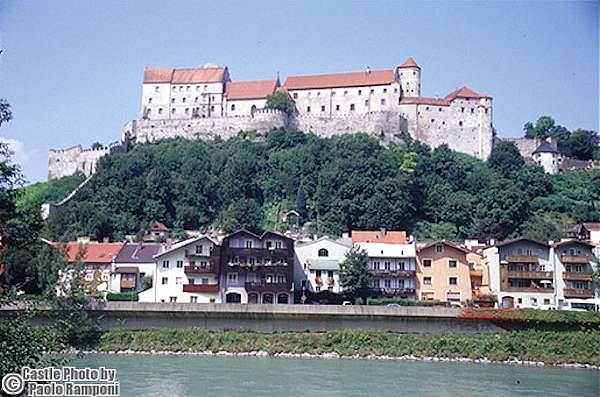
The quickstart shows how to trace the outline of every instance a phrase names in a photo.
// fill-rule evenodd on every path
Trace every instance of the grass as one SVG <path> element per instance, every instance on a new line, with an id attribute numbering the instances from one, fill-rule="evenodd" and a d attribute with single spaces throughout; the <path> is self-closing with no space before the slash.
<path id="1" fill-rule="evenodd" d="M 497 321 L 508 321 L 532 323 L 576 324 L 592 325 L 596 326 L 600 325 L 600 313 L 596 312 L 584 312 L 557 310 L 516 309 L 464 309 L 458 316 L 464 318 L 492 320 Z"/>
<path id="2" fill-rule="evenodd" d="M 285 352 L 317 354 L 335 352 L 341 355 L 352 356 L 384 355 L 397 357 L 408 355 L 423 357 L 431 356 L 453 358 L 487 359 L 501 361 L 512 359 L 543 362 L 549 364 L 579 363 L 600 366 L 600 330 L 572 331 L 554 331 L 524 330 L 493 334 L 404 334 L 372 331 L 344 330 L 321 333 L 290 333 L 268 334 L 226 331 L 222 332 L 214 332 L 198 329 L 174 330 L 151 330 L 135 331 L 116 329 L 105 333 L 96 347 L 98 351 L 115 351 L 119 350 L 192 352 L 211 351 L 245 352 L 262 350 L 270 354 Z"/>

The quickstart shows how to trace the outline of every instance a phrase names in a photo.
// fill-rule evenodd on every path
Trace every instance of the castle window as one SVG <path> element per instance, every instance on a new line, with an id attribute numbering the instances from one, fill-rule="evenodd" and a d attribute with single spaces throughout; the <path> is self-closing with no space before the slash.
<path id="1" fill-rule="evenodd" d="M 159 92 L 160 88 L 159 86 L 155 86 L 155 92 Z"/>
<path id="2" fill-rule="evenodd" d="M 212 106 L 211 107 L 211 111 L 214 111 L 215 109 L 214 105 Z"/>
<path id="3" fill-rule="evenodd" d="M 485 111 L 486 115 L 488 113 L 488 109 L 486 107 Z"/>
<path id="4" fill-rule="evenodd" d="M 171 101 L 171 103 L 175 103 L 175 98 L 172 98 Z"/>
<path id="5" fill-rule="evenodd" d="M 464 113 L 465 108 L 463 107 L 461 107 L 461 112 Z"/>
<path id="6" fill-rule="evenodd" d="M 442 108 L 441 107 L 438 109 L 440 113 L 441 111 L 442 113 Z"/>
<path id="7" fill-rule="evenodd" d="M 195 97 L 195 102 L 198 102 L 199 97 Z"/>
<path id="8" fill-rule="evenodd" d="M 184 98 L 186 97 L 182 98 L 182 102 L 185 103 L 186 102 L 186 98 Z"/>
<path id="9" fill-rule="evenodd" d="M 151 111 L 151 108 L 148 108 L 147 111 L 147 115 L 150 115 Z"/>
<path id="10" fill-rule="evenodd" d="M 354 111 L 355 109 L 355 104 L 350 104 L 350 111 Z"/>
<path id="11" fill-rule="evenodd" d="M 200 90 L 200 86 L 198 86 L 200 85 L 196 86 L 196 91 L 199 91 Z"/>
<path id="12" fill-rule="evenodd" d="M 171 111 L 172 114 L 175 114 L 176 110 L 175 108 L 172 108 Z"/>
<path id="13" fill-rule="evenodd" d="M 429 111 L 430 110 L 428 106 L 424 109 L 427 111 Z"/>
<path id="14" fill-rule="evenodd" d="M 172 91 L 176 91 L 176 86 L 173 86 L 172 89 Z"/>
<path id="15" fill-rule="evenodd" d="M 189 114 L 189 108 L 186 108 L 185 110 L 185 114 Z"/>
<path id="16" fill-rule="evenodd" d="M 460 124 L 458 125 L 462 127 L 463 126 L 463 122 L 461 121 L 460 120 L 458 124 Z"/>
<path id="17" fill-rule="evenodd" d="M 371 88 L 370 93 L 373 94 L 375 90 L 373 88 L 372 90 Z"/>
<path id="18" fill-rule="evenodd" d="M 148 102 L 149 104 L 152 103 L 152 98 L 150 98 L 152 97 L 148 98 Z"/>
<path id="19" fill-rule="evenodd" d="M 416 71 L 413 71 L 413 75 L 416 75 Z"/>
<path id="20" fill-rule="evenodd" d="M 321 107 L 321 112 L 325 112 L 326 107 L 323 105 Z"/>
<path id="21" fill-rule="evenodd" d="M 163 110 L 163 108 L 158 108 L 158 114 L 162 114 Z"/>
<path id="22" fill-rule="evenodd" d="M 317 93 L 317 96 L 320 96 L 320 91 L 317 91 L 316 95 Z"/>
<path id="23" fill-rule="evenodd" d="M 362 94 L 362 90 L 358 90 L 358 95 L 361 95 Z"/>
<path id="24" fill-rule="evenodd" d="M 431 119 L 431 123 L 434 123 L 435 121 L 435 119 Z"/>
<path id="25" fill-rule="evenodd" d="M 386 103 L 385 99 L 381 99 L 380 103 L 381 101 L 381 105 L 385 105 Z"/>
<path id="26" fill-rule="evenodd" d="M 336 111 L 339 111 L 340 109 L 340 105 L 336 105 L 335 108 Z"/>
<path id="27" fill-rule="evenodd" d="M 294 92 L 293 94 L 293 98 L 296 99 L 298 98 L 298 93 Z"/>
<path id="28" fill-rule="evenodd" d="M 471 108 L 471 113 L 474 113 L 474 108 Z"/>
<path id="29" fill-rule="evenodd" d="M 183 90 L 183 86 L 179 86 L 179 91 L 182 92 Z"/>
<path id="30" fill-rule="evenodd" d="M 348 93 L 348 91 L 344 91 L 344 95 L 347 95 Z"/>
<path id="31" fill-rule="evenodd" d="M 204 85 L 203 89 L 206 90 L 208 89 L 208 85 Z"/>
<path id="32" fill-rule="evenodd" d="M 235 111 L 235 104 L 232 104 L 231 107 L 231 111 Z"/>
<path id="33" fill-rule="evenodd" d="M 394 93 L 397 93 L 398 92 L 398 88 L 394 88 Z"/>
<path id="34" fill-rule="evenodd" d="M 211 100 L 214 101 L 215 99 L 214 94 L 212 97 L 211 95 Z"/>
<path id="35" fill-rule="evenodd" d="M 336 94 L 335 90 L 334 92 L 333 90 L 331 93 L 332 96 Z"/>
<path id="36" fill-rule="evenodd" d="M 383 88 L 383 93 L 387 93 L 387 88 Z"/>
<path id="37" fill-rule="evenodd" d="M 307 106 L 307 113 L 310 113 L 311 111 L 311 107 L 309 106 Z"/>
<path id="38" fill-rule="evenodd" d="M 369 100 L 365 100 L 365 106 L 369 106 Z"/>

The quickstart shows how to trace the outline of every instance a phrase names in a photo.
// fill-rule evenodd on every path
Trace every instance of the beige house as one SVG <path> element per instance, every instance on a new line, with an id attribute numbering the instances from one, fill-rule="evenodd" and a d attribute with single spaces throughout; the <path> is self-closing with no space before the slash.
<path id="1" fill-rule="evenodd" d="M 461 304 L 472 298 L 472 290 L 469 265 L 467 258 L 469 251 L 460 246 L 445 240 L 440 240 L 424 246 L 417 251 L 417 269 L 416 273 L 417 283 L 417 300 L 437 300 L 457 304 Z"/>

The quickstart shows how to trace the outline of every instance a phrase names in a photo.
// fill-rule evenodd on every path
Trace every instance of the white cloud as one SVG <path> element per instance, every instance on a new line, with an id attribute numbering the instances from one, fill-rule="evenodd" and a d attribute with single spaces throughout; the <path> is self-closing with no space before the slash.
<path id="1" fill-rule="evenodd" d="M 26 149 L 24 144 L 20 141 L 13 139 L 0 137 L 0 142 L 8 143 L 9 146 L 14 153 L 13 157 L 13 161 L 20 166 L 24 166 L 28 165 L 30 160 L 30 156 Z"/>

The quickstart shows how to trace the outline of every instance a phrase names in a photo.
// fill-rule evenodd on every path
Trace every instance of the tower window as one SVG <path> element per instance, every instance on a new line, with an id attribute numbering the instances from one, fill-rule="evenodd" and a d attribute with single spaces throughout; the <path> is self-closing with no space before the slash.
<path id="1" fill-rule="evenodd" d="M 383 88 L 383 93 L 387 93 L 387 88 Z"/>
<path id="2" fill-rule="evenodd" d="M 369 106 L 369 100 L 365 100 L 365 106 Z"/>
<path id="3" fill-rule="evenodd" d="M 155 92 L 159 92 L 160 91 L 160 87 L 158 86 L 155 87 Z"/>
<path id="4" fill-rule="evenodd" d="M 340 105 L 336 105 L 335 108 L 336 111 L 339 111 L 340 109 Z"/>
<path id="5" fill-rule="evenodd" d="M 235 104 L 232 104 L 231 107 L 231 111 L 235 111 Z"/>
<path id="6" fill-rule="evenodd" d="M 381 101 L 381 105 L 385 105 L 386 102 L 385 99 L 381 99 L 380 103 Z"/>
<path id="7" fill-rule="evenodd" d="M 463 126 L 463 122 L 461 121 L 460 120 L 458 124 L 460 124 L 458 125 L 462 127 Z"/>
<path id="8" fill-rule="evenodd" d="M 350 111 L 354 111 L 355 109 L 355 104 L 350 104 Z"/>
<path id="9" fill-rule="evenodd" d="M 358 90 L 358 95 L 361 95 L 362 94 L 362 90 Z"/>
<path id="10" fill-rule="evenodd" d="M 307 106 L 307 113 L 310 113 L 311 111 L 311 107 L 309 106 Z"/>
<path id="11" fill-rule="evenodd" d="M 321 107 L 321 112 L 325 112 L 326 107 L 323 105 Z"/>

